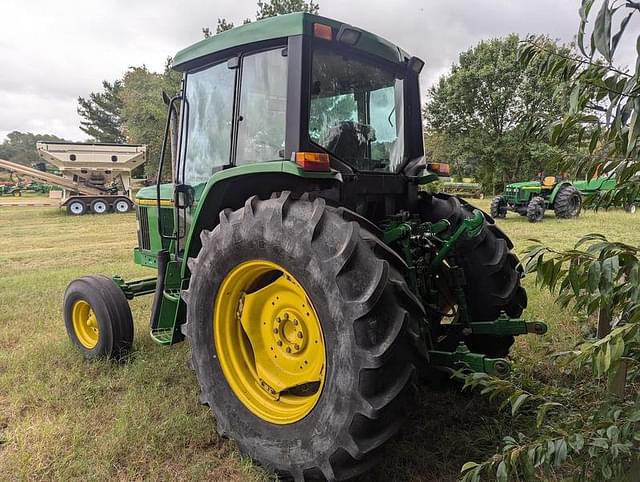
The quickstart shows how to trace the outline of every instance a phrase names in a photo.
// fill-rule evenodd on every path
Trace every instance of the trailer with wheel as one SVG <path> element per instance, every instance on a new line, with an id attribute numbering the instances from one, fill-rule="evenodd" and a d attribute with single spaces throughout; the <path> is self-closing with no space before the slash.
<path id="1" fill-rule="evenodd" d="M 57 168 L 60 174 L 56 174 L 0 159 L 0 168 L 26 176 L 33 180 L 61 187 L 63 191 L 60 207 L 65 208 L 70 215 L 81 215 L 89 212 L 97 214 L 102 214 L 110 212 L 125 213 L 133 208 L 131 181 L 131 172 L 146 161 L 146 146 L 129 144 L 83 143 L 37 142 L 38 154 L 43 160 Z"/>

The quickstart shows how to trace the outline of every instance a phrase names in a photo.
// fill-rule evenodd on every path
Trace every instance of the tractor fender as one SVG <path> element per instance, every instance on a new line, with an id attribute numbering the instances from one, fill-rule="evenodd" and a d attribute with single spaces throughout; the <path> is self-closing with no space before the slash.
<path id="1" fill-rule="evenodd" d="M 567 186 L 571 186 L 573 185 L 571 181 L 562 181 L 556 185 L 549 196 L 548 200 L 547 201 L 548 206 L 552 206 L 555 201 L 556 196 L 559 191 L 564 187 Z"/>
<path id="2" fill-rule="evenodd" d="M 276 161 L 230 168 L 219 172 L 211 177 L 204 188 L 192 216 L 191 224 L 186 241 L 184 253 L 185 258 L 196 256 L 201 247 L 200 233 L 204 230 L 213 230 L 219 223 L 219 213 L 225 209 L 240 209 L 250 197 L 256 195 L 264 199 L 269 198 L 274 192 L 291 191 L 294 196 L 309 192 L 315 192 L 320 197 L 339 200 L 342 175 L 336 171 L 326 172 L 305 171 L 290 161 L 274 162 Z M 188 276 L 188 264 L 182 263 L 181 274 L 183 279 Z"/>

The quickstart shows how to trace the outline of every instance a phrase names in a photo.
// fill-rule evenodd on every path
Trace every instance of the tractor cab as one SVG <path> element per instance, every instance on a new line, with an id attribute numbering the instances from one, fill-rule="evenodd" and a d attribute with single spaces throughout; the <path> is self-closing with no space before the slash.
<path id="1" fill-rule="evenodd" d="M 447 175 L 446 165 L 437 164 L 430 173 L 423 159 L 422 128 L 419 89 L 419 74 L 424 62 L 379 37 L 344 23 L 304 13 L 295 13 L 248 24 L 203 40 L 179 52 L 174 58 L 173 68 L 183 73 L 182 92 L 172 101 L 175 139 L 172 179 L 175 189 L 168 186 L 145 188 L 138 193 L 138 205 L 143 207 L 140 217 L 157 216 L 157 211 L 143 206 L 159 205 L 163 233 L 152 230 L 140 233 L 140 251 L 147 256 L 168 245 L 173 231 L 180 231 L 175 243 L 177 252 L 183 252 L 194 211 L 204 209 L 216 213 L 226 207 L 238 207 L 249 194 L 267 195 L 276 190 L 293 189 L 301 178 L 314 178 L 317 190 L 332 190 L 336 200 L 368 217 L 382 218 L 401 208 L 406 197 L 406 177 Z M 221 182 L 228 187 L 214 200 L 202 203 L 214 186 L 219 187 Z M 178 195 L 189 202 L 179 206 L 176 220 L 169 214 Z M 140 228 L 158 223 L 154 220 L 140 220 Z M 244 173 L 242 186 L 231 180 Z M 281 182 L 288 172 L 291 183 Z M 388 199 L 390 193 L 398 198 L 392 202 Z"/>

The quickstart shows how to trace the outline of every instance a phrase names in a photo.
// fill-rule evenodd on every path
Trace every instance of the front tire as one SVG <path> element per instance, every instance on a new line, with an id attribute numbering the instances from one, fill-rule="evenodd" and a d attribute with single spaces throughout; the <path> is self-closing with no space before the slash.
<path id="1" fill-rule="evenodd" d="M 202 401 L 210 406 L 217 422 L 217 431 L 236 440 L 242 451 L 269 468 L 296 480 L 312 479 L 345 480 L 363 473 L 374 464 L 382 447 L 401 427 L 411 395 L 411 382 L 415 369 L 414 339 L 424 313 L 420 304 L 410 291 L 397 267 L 404 264 L 351 211 L 327 207 L 323 198 L 292 200 L 289 192 L 267 200 L 249 199 L 243 208 L 233 212 L 226 210 L 220 214 L 220 224 L 212 231 L 201 232 L 202 247 L 197 257 L 189 260 L 191 279 L 188 291 L 182 292 L 187 308 L 187 323 L 182 327 L 191 347 L 193 365 L 200 384 Z M 271 395 L 283 404 L 264 403 L 260 407 L 259 395 L 249 404 L 245 394 L 239 392 L 246 367 L 254 363 L 256 373 L 265 373 L 264 356 L 301 357 L 300 371 L 305 371 L 305 346 L 295 353 L 282 352 L 284 346 L 274 345 L 269 337 L 279 326 L 273 319 L 285 297 L 272 288 L 282 282 L 287 276 L 302 289 L 320 324 L 326 362 L 322 376 L 312 388 L 305 384 L 299 395 L 289 389 Z M 314 388 L 320 392 L 306 414 L 287 412 L 286 404 L 292 404 L 296 398 L 315 396 Z M 229 283 L 239 271 L 261 263 L 268 266 L 261 277 Z M 243 311 L 248 307 L 252 310 L 259 305 L 261 314 L 254 321 L 264 324 L 264 336 L 257 338 Z M 239 289 L 244 295 L 238 302 L 236 320 L 229 320 L 234 312 L 219 309 Z M 228 354 L 233 339 L 237 340 L 237 351 L 248 355 L 236 356 Z M 224 343 L 224 327 L 235 334 Z M 270 295 L 260 304 L 257 297 L 265 293 Z M 287 383 L 296 385 L 295 377 Z"/>
<path id="2" fill-rule="evenodd" d="M 542 221 L 544 217 L 545 207 L 545 199 L 539 196 L 534 196 L 530 201 L 527 206 L 526 216 L 529 221 L 533 223 Z"/>
<path id="3" fill-rule="evenodd" d="M 507 210 L 507 202 L 504 196 L 496 196 L 492 201 L 490 207 L 490 213 L 493 218 L 496 219 L 506 218 Z"/>
<path id="4" fill-rule="evenodd" d="M 131 311 L 127 300 L 121 289 L 117 286 L 113 280 L 104 276 L 95 275 L 82 277 L 72 281 L 68 286 L 64 295 L 63 309 L 66 331 L 73 344 L 82 352 L 87 359 L 94 359 L 104 357 L 119 360 L 129 353 L 132 347 L 134 330 Z"/>

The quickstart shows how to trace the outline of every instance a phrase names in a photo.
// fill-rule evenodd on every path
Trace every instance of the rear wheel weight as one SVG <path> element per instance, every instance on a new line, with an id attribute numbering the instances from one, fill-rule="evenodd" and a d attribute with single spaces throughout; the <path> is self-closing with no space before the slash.
<path id="1" fill-rule="evenodd" d="M 346 210 L 327 207 L 323 200 L 293 200 L 287 191 L 269 200 L 249 199 L 242 210 L 221 212 L 219 225 L 211 232 L 202 232 L 203 247 L 197 257 L 189 260 L 191 275 L 189 289 L 183 293 L 187 306 L 187 324 L 182 328 L 190 343 L 194 368 L 200 384 L 203 401 L 210 406 L 216 418 L 218 431 L 236 440 L 241 450 L 269 468 L 297 480 L 319 476 L 332 480 L 342 480 L 353 477 L 369 469 L 381 448 L 400 428 L 411 392 L 410 385 L 415 370 L 411 328 L 424 313 L 420 304 L 410 293 L 402 276 L 387 260 L 374 254 L 374 246 L 384 245 Z M 311 393 L 320 394 L 306 408 L 277 423 L 251 409 L 236 393 L 221 364 L 231 361 L 227 353 L 220 356 L 220 326 L 233 326 L 233 321 L 211 320 L 219 312 L 216 300 L 233 290 L 220 290 L 229 278 L 252 263 L 273 273 L 257 280 L 254 289 L 270 290 L 287 273 L 301 287 L 317 315 L 326 362 L 319 387 L 304 387 L 299 396 Z M 283 346 L 265 346 L 267 356 L 288 356 L 286 342 L 297 340 L 290 331 L 282 340 Z M 249 340 L 243 324 L 244 310 L 256 305 L 249 289 L 238 320 L 244 329 L 236 331 Z M 278 317 L 278 300 L 267 301 L 267 305 L 258 303 L 260 314 L 272 311 Z M 240 357 L 252 361 L 246 340 L 237 344 Z M 258 317 L 257 322 L 268 328 L 271 320 Z M 305 333 L 311 333 L 311 324 L 307 324 Z M 321 355 L 306 360 L 309 365 Z M 257 345 L 250 339 L 249 344 L 254 350 Z M 295 315 L 307 316 L 307 310 Z"/>

